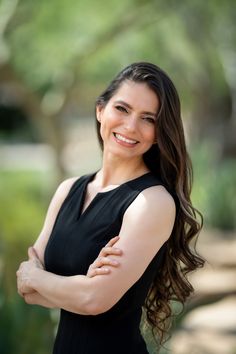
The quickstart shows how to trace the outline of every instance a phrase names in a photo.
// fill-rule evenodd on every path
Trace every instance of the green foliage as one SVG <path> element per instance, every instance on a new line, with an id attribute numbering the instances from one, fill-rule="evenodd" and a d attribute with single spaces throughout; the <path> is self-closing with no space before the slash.
<path id="1" fill-rule="evenodd" d="M 235 213 L 236 207 L 236 161 L 232 160 L 228 160 L 216 166 L 215 174 L 209 189 L 209 201 L 208 205 L 209 211 L 209 224 L 214 227 L 227 230 L 231 230 L 236 228 L 236 217 Z"/>
<path id="2" fill-rule="evenodd" d="M 92 0 L 85 2 L 60 0 L 51 2 L 43 1 L 38 2 L 26 1 L 20 1 L 6 33 L 7 42 L 14 54 L 11 59 L 14 66 L 24 79 L 32 87 L 37 90 L 46 90 L 55 86 L 65 87 L 73 78 L 78 70 L 83 80 L 94 79 L 98 78 L 103 81 L 112 76 L 121 67 L 132 61 L 141 60 L 147 60 L 154 61 L 172 72 L 178 78 L 177 82 L 182 82 L 185 77 L 191 86 L 193 78 L 197 80 L 207 74 L 203 65 L 203 55 L 215 56 L 212 65 L 219 58 L 216 42 L 223 41 L 230 36 L 224 32 L 221 25 L 228 21 L 227 27 L 230 33 L 234 33 L 232 13 L 235 5 L 233 0 L 224 1 L 224 5 L 212 0 L 207 3 L 199 1 L 191 2 L 187 0 L 181 2 L 171 1 L 152 1 L 146 2 L 138 0 L 124 1 L 104 0 L 100 2 Z M 219 70 L 214 70 L 214 77 L 218 76 Z M 197 34 L 196 41 L 202 41 L 196 45 L 194 40 Z"/>
<path id="3" fill-rule="evenodd" d="M 27 306 L 20 297 L 16 295 L 11 301 L 6 299 L 2 303 L 0 309 L 0 314 L 1 318 L 0 329 L 1 353 L 4 354 L 11 354 L 15 353 L 20 354 L 29 354 L 34 353 L 41 354 L 45 354 L 49 353 L 53 342 L 53 331 L 52 322 L 50 318 L 49 313 L 46 309 L 41 308 L 37 306 Z"/>
<path id="4" fill-rule="evenodd" d="M 27 306 L 17 293 L 15 273 L 21 261 L 27 258 L 27 249 L 35 240 L 42 225 L 46 206 L 46 197 L 40 184 L 42 183 L 42 177 L 33 173 L 15 172 L 1 172 L 0 179 L 1 209 L 0 218 L 1 232 L 0 243 L 0 278 L 0 332 L 1 354 L 8 354 L 16 353 L 21 354 L 47 354 L 52 345 L 53 335 L 53 324 L 50 318 L 49 311 L 38 306 Z"/>
<path id="5" fill-rule="evenodd" d="M 194 169 L 194 186 L 192 196 L 193 201 L 196 206 L 202 213 L 204 217 L 204 224 L 208 227 L 219 228 L 225 230 L 232 230 L 236 228 L 236 218 L 235 214 L 236 206 L 236 161 L 233 159 L 228 159 L 221 162 L 218 156 L 219 152 L 217 145 L 206 143 L 201 143 L 201 146 L 193 148 L 192 154 Z"/>
<path id="6" fill-rule="evenodd" d="M 43 213 L 42 204 L 40 208 L 39 202 L 43 203 L 43 189 L 40 190 L 40 179 L 36 174 L 27 172 L 17 172 L 13 173 L 9 172 L 1 172 L 1 182 L 0 190 L 2 203 L 2 207 L 4 204 L 4 217 L 1 213 L 1 227 L 4 235 L 4 239 L 9 242 L 12 240 L 16 241 L 16 231 L 21 242 L 31 242 L 35 237 L 35 231 L 40 230 L 40 226 L 43 218 Z"/>
<path id="7" fill-rule="evenodd" d="M 20 2 L 11 24 L 7 33 L 8 42 L 14 55 L 12 61 L 14 65 L 31 87 L 38 89 L 46 90 L 55 85 L 66 86 L 71 79 L 73 61 L 79 59 L 96 44 L 96 38 L 108 31 L 111 26 L 131 7 L 125 2 L 106 1 L 100 2 L 92 1 L 80 2 L 75 0 L 68 2 L 64 0 L 55 1 L 49 2 L 45 1 L 35 2 Z M 115 6 L 115 13 L 113 10 Z"/>

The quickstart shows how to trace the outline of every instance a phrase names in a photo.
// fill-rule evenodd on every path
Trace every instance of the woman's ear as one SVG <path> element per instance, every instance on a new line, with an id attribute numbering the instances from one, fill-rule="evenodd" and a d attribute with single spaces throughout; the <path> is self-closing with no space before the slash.
<path id="1" fill-rule="evenodd" d="M 99 122 L 101 122 L 101 114 L 103 107 L 101 105 L 97 105 L 96 108 L 96 117 Z"/>

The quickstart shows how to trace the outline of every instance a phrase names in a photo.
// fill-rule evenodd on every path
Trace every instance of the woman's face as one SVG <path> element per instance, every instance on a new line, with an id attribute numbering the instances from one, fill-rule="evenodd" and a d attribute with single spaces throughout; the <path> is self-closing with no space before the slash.
<path id="1" fill-rule="evenodd" d="M 140 158 L 152 146 L 156 139 L 156 126 L 157 114 L 159 107 L 159 101 L 155 93 L 144 83 L 138 83 L 128 80 L 123 82 L 118 90 L 104 107 L 98 106 L 96 111 L 98 120 L 101 124 L 100 131 L 104 146 L 104 152 L 109 152 L 117 156 L 124 158 Z"/>

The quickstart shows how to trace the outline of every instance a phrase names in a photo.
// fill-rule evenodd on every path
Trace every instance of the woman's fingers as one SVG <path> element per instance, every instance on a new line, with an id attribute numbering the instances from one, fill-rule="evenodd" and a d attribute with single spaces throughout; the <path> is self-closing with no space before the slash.
<path id="1" fill-rule="evenodd" d="M 122 253 L 122 252 L 119 248 L 113 247 L 114 245 L 120 238 L 119 236 L 116 236 L 112 238 L 101 250 L 98 257 L 106 257 L 108 255 L 112 255 L 110 254 L 117 255 L 121 255 Z"/>
<path id="2" fill-rule="evenodd" d="M 102 248 L 99 254 L 99 257 L 106 257 L 108 255 L 121 255 L 122 253 L 121 249 L 113 247 L 107 247 L 107 246 Z"/>
<path id="3" fill-rule="evenodd" d="M 33 247 L 29 247 L 28 250 L 28 255 L 29 259 L 34 260 L 35 258 L 38 259 L 38 256 L 34 248 Z"/>
<path id="4" fill-rule="evenodd" d="M 87 276 L 91 278 L 92 277 L 96 276 L 97 275 L 102 275 L 107 274 L 111 271 L 110 270 L 109 268 L 98 268 L 92 269 L 93 268 L 89 269 L 88 274 L 87 272 Z"/>
<path id="5" fill-rule="evenodd" d="M 29 259 L 33 259 L 37 258 L 35 255 L 33 247 L 29 247 L 28 250 L 28 255 Z"/>
<path id="6" fill-rule="evenodd" d="M 40 260 L 36 251 L 34 248 L 35 247 L 29 247 L 28 250 L 28 256 L 30 260 L 34 261 L 35 265 L 39 268 L 44 269 L 43 265 Z"/>
<path id="7" fill-rule="evenodd" d="M 109 241 L 106 245 L 105 247 L 111 247 L 118 241 L 120 237 L 118 236 L 113 237 L 110 241 L 109 239 Z"/>
<path id="8" fill-rule="evenodd" d="M 115 267 L 119 266 L 120 263 L 117 260 L 111 259 L 107 257 L 99 257 L 91 264 L 88 270 L 87 275 L 88 277 L 92 277 L 97 275 L 108 274 L 110 271 L 110 269 L 105 266 L 109 265 Z"/>
<path id="9" fill-rule="evenodd" d="M 122 250 L 118 248 L 113 247 L 114 244 L 118 241 L 120 237 L 119 236 L 115 236 L 102 248 L 97 258 L 90 266 L 88 270 L 87 275 L 88 277 L 92 277 L 97 275 L 108 274 L 110 271 L 109 267 L 105 267 L 108 266 L 116 267 L 120 264 L 117 260 L 109 258 L 108 256 L 115 255 L 119 256 L 122 254 Z"/>
<path id="10" fill-rule="evenodd" d="M 109 241 L 101 250 L 98 256 L 99 257 L 104 257 L 108 255 L 114 254 L 115 255 L 121 255 L 122 251 L 118 248 L 113 247 L 114 245 L 120 238 L 119 236 L 115 236 L 110 240 Z"/>
<path id="11" fill-rule="evenodd" d="M 107 257 L 100 257 L 96 259 L 93 264 L 93 268 L 102 267 L 104 265 L 118 266 L 119 264 L 119 262 L 117 260 L 111 259 Z"/>

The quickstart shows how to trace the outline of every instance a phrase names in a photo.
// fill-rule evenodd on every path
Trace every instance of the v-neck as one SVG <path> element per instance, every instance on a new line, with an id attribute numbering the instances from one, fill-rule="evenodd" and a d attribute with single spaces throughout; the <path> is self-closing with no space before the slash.
<path id="1" fill-rule="evenodd" d="M 88 184 L 93 180 L 98 171 L 97 172 L 90 174 L 84 184 L 83 189 L 81 201 L 81 205 L 79 211 L 78 220 L 79 220 L 85 216 L 93 206 L 93 205 L 98 198 L 118 191 L 119 190 L 123 187 L 132 183 L 135 181 L 136 181 L 143 177 L 151 174 L 151 172 L 148 172 L 142 175 L 126 181 L 122 183 L 116 187 L 111 189 L 110 190 L 96 193 L 92 200 L 84 210 L 83 209 L 84 204 L 87 191 Z"/>
<path id="2" fill-rule="evenodd" d="M 79 212 L 78 219 L 80 219 L 85 216 L 90 209 L 93 205 L 95 201 L 99 198 L 99 196 L 108 194 L 110 192 L 115 191 L 121 187 L 123 185 L 121 184 L 114 188 L 107 191 L 101 192 L 96 193 L 95 195 L 88 205 L 83 211 L 83 208 L 87 191 L 88 184 L 93 180 L 98 171 L 97 172 L 90 174 L 84 184 L 81 201 L 81 204 Z"/>

